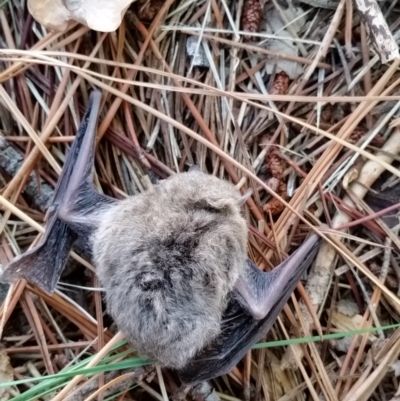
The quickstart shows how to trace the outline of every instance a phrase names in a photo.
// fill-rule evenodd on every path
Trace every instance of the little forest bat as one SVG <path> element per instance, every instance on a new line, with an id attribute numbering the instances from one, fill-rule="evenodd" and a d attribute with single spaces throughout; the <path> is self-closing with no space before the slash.
<path id="1" fill-rule="evenodd" d="M 296 286 L 303 272 L 313 261 L 319 242 L 319 236 L 312 234 L 295 253 L 271 272 L 262 272 L 247 256 L 247 226 L 240 209 L 250 194 L 242 195 L 231 183 L 203 173 L 197 168 L 173 176 L 159 183 L 146 192 L 120 201 L 100 194 L 93 185 L 95 137 L 101 94 L 96 91 L 91 94 L 88 108 L 69 152 L 57 185 L 42 240 L 38 245 L 12 261 L 3 273 L 2 281 L 11 282 L 17 279 L 25 279 L 51 294 L 55 288 L 74 242 L 79 236 L 90 244 L 98 277 L 106 293 L 105 297 L 108 311 L 129 342 L 144 356 L 151 358 L 162 366 L 177 370 L 182 383 L 191 385 L 229 372 L 240 360 L 253 344 L 265 336 Z"/>

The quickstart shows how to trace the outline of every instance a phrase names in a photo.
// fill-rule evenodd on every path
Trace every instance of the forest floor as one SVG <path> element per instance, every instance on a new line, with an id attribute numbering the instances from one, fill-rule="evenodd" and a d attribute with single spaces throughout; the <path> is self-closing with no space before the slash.
<path id="1" fill-rule="evenodd" d="M 230 373 L 192 388 L 185 398 L 201 400 L 331 401 L 400 400 L 400 252 L 398 208 L 400 203 L 400 61 L 397 45 L 400 20 L 400 9 L 396 1 L 376 1 L 278 0 L 137 0 L 129 8 L 116 32 L 99 33 L 73 20 L 63 32 L 52 32 L 33 19 L 24 0 L 13 0 L 0 4 L 0 176 L 1 180 L 0 261 L 2 267 L 40 241 L 54 189 L 93 89 L 102 91 L 101 115 L 98 122 L 95 185 L 108 195 L 119 199 L 145 191 L 153 184 L 196 163 L 203 171 L 233 182 L 241 191 L 254 190 L 244 209 L 249 228 L 248 256 L 262 269 L 269 270 L 298 248 L 312 229 L 323 237 L 318 253 L 270 331 Z M 167 401 L 181 388 L 175 372 L 158 368 L 134 353 L 106 312 L 101 290 L 85 247 L 77 246 L 51 296 L 37 286 L 23 280 L 0 286 L 0 400 L 64 400 L 71 390 L 70 401 L 153 399 Z M 49 26 L 58 20 L 45 6 Z M 85 0 L 100 11 L 106 2 Z"/>

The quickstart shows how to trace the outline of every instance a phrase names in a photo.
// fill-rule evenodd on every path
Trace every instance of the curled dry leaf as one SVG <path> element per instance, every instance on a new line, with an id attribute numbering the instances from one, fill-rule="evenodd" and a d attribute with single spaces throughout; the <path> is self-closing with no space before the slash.
<path id="1" fill-rule="evenodd" d="M 382 148 L 383 152 L 377 152 L 376 156 L 377 160 L 368 160 L 363 166 L 359 174 L 358 180 L 351 183 L 350 189 L 358 198 L 363 199 L 371 185 L 376 181 L 385 169 L 380 162 L 392 163 L 395 157 L 400 151 L 400 130 L 395 130 L 389 137 Z M 323 242 L 320 248 L 315 262 L 313 265 L 306 287 L 308 293 L 314 308 L 317 310 L 325 297 L 336 256 L 336 250 L 328 242 Z M 337 227 L 351 221 L 351 217 L 338 210 L 333 217 L 331 227 Z M 343 202 L 355 208 L 355 206 L 351 199 L 345 195 Z M 383 202 L 379 202 L 376 207 L 381 211 Z M 304 314 L 309 315 L 308 310 L 304 307 Z M 311 316 L 307 320 L 312 323 Z"/>
<path id="2" fill-rule="evenodd" d="M 243 7 L 242 18 L 242 30 L 250 32 L 258 32 L 261 16 L 261 11 L 262 7 L 261 4 L 261 0 L 245 0 Z M 245 41 L 252 41 L 256 38 L 253 37 L 255 36 L 247 35 L 244 38 Z"/>
<path id="3" fill-rule="evenodd" d="M 348 189 L 350 183 L 354 181 L 358 178 L 359 174 L 359 172 L 357 168 L 353 168 L 349 170 L 344 177 L 343 180 L 342 184 L 344 189 Z"/>
<path id="4" fill-rule="evenodd" d="M 10 360 L 6 352 L 2 350 L 0 350 L 0 383 L 10 382 L 13 381 L 13 369 L 10 363 Z M 0 388 L 0 401 L 6 401 L 12 398 L 8 388 L 4 387 L 5 388 Z"/>
<path id="5" fill-rule="evenodd" d="M 76 21 L 81 23 L 96 31 L 105 32 L 111 32 L 116 30 L 120 25 L 123 17 L 128 7 L 134 0 L 116 0 L 112 1 L 106 0 L 28 0 L 28 8 L 34 19 L 49 30 L 61 32 L 66 30 L 70 21 Z"/>

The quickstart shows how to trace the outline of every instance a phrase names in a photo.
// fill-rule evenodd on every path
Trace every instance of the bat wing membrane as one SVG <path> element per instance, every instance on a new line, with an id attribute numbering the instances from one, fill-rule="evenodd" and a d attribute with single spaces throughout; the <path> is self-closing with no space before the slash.
<path id="1" fill-rule="evenodd" d="M 200 352 L 179 374 L 181 381 L 185 384 L 193 384 L 225 374 L 232 370 L 254 344 L 264 337 L 272 326 L 281 310 L 288 300 L 304 272 L 310 266 L 318 248 L 319 240 L 315 235 L 304 247 L 308 252 L 303 252 L 300 247 L 292 256 L 271 272 L 261 272 L 249 259 L 248 264 L 248 275 L 252 281 L 251 286 L 260 288 L 260 292 L 267 300 L 268 307 L 263 318 L 257 319 L 252 316 L 251 311 L 245 301 L 237 292 L 231 297 L 224 315 L 220 335 L 207 347 Z M 296 258 L 300 253 L 301 258 Z M 297 263 L 292 262 L 297 259 Z"/>
<path id="2" fill-rule="evenodd" d="M 49 208 L 47 221 L 45 225 L 45 232 L 40 242 L 35 247 L 14 259 L 7 267 L 1 277 L 2 282 L 12 282 L 19 279 L 23 279 L 35 284 L 49 294 L 53 293 L 68 258 L 69 253 L 78 236 L 87 236 L 90 232 L 91 224 L 86 224 L 85 216 L 89 216 L 96 209 L 116 201 L 96 191 L 93 185 L 94 161 L 94 149 L 97 118 L 99 111 L 101 96 L 100 92 L 95 91 L 90 94 L 89 104 L 68 154 L 57 184 L 51 206 Z"/>

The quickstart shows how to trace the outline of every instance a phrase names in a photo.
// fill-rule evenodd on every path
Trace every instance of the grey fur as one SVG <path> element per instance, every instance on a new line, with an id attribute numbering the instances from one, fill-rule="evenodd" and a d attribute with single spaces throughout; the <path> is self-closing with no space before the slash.
<path id="1" fill-rule="evenodd" d="M 119 327 L 141 354 L 157 361 L 163 366 L 182 369 L 192 357 L 219 334 L 222 316 L 227 304 L 227 296 L 233 289 L 239 276 L 246 265 L 247 226 L 239 207 L 241 194 L 232 184 L 194 170 L 188 173 L 177 174 L 155 186 L 147 192 L 120 202 L 101 212 L 101 223 L 92 236 L 93 255 L 99 279 L 106 290 L 106 299 L 109 312 Z"/>

